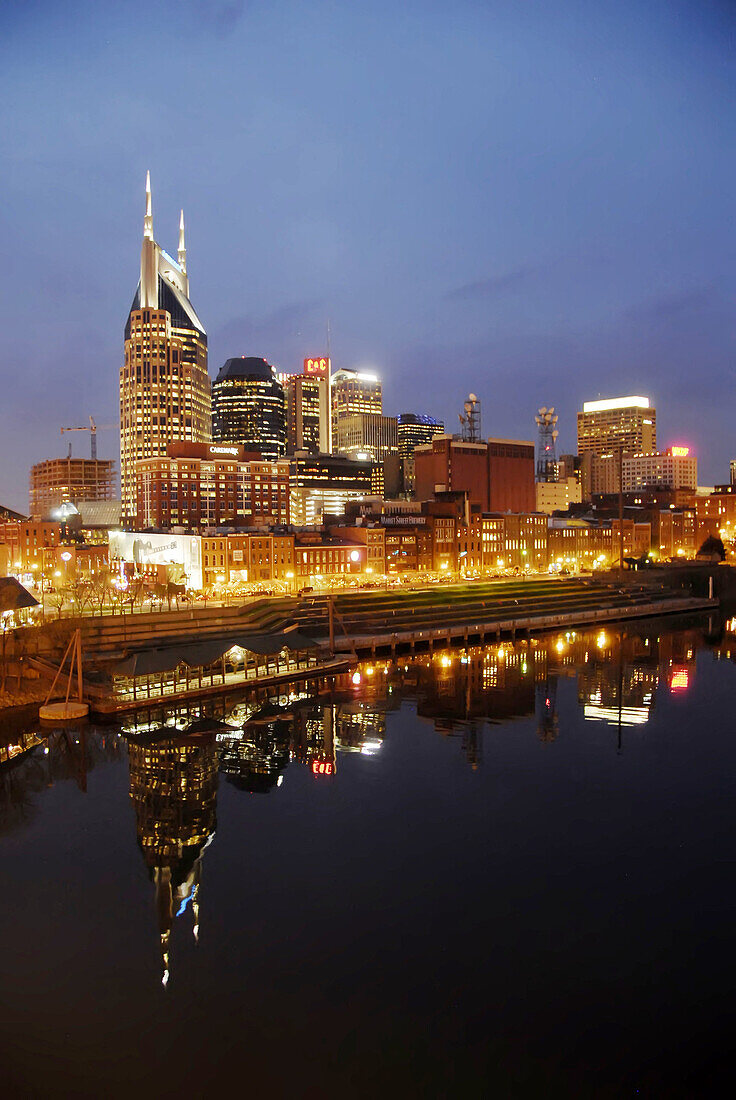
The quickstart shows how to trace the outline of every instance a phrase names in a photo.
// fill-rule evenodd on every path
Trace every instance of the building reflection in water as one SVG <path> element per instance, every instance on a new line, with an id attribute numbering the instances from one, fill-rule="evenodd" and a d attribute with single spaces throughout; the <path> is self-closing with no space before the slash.
<path id="1" fill-rule="evenodd" d="M 620 748 L 623 728 L 643 727 L 652 715 L 658 693 L 682 694 L 693 685 L 696 652 L 704 644 L 702 627 L 662 634 L 629 624 L 580 634 L 572 630 L 555 636 L 364 662 L 354 672 L 280 695 L 214 699 L 190 709 L 147 711 L 129 717 L 121 729 L 128 743 L 130 796 L 134 807 L 138 842 L 155 889 L 164 986 L 171 972 L 171 938 L 176 919 L 191 921 L 194 938 L 198 936 L 203 854 L 215 835 L 219 771 L 238 792 L 268 794 L 281 788 L 290 767 L 306 767 L 317 782 L 338 782 L 339 758 L 344 752 L 375 758 L 386 739 L 387 715 L 408 703 L 444 737 L 455 738 L 472 768 L 482 764 L 484 731 L 517 718 L 532 719 L 540 741 L 552 744 L 566 732 L 557 712 L 561 686 L 569 681 L 585 721 L 617 728 Z M 125 751 L 125 738 L 88 727 L 47 733 L 36 726 L 20 728 L 7 723 L 0 744 L 0 831 L 24 826 L 34 813 L 34 796 L 60 780 L 73 780 L 83 792 L 90 768 Z M 718 659 L 736 660 L 736 620 L 709 646 Z"/>
<path id="2" fill-rule="evenodd" d="M 196 942 L 199 930 L 199 897 L 203 853 L 214 836 L 216 825 L 216 804 L 219 756 L 215 730 L 201 731 L 192 727 L 186 732 L 172 737 L 167 729 L 129 743 L 130 795 L 135 811 L 138 842 L 155 887 L 155 898 L 162 957 L 162 983 L 166 986 L 170 973 L 170 939 L 174 920 L 191 910 L 192 930 Z"/>

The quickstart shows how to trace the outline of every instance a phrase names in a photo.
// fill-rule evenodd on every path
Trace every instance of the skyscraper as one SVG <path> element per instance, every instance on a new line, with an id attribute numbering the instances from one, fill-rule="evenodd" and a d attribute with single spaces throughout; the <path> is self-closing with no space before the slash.
<path id="1" fill-rule="evenodd" d="M 341 368 L 332 376 L 331 383 L 332 405 L 332 426 L 333 446 L 337 438 L 337 422 L 344 417 L 364 413 L 373 413 L 382 414 L 382 386 L 379 378 L 373 373 Z"/>
<path id="2" fill-rule="evenodd" d="M 600 455 L 612 452 L 620 447 L 633 454 L 652 453 L 656 451 L 656 410 L 650 405 L 649 398 L 640 396 L 631 396 L 607 400 L 598 400 L 584 403 L 583 411 L 577 413 L 578 454 L 593 453 Z"/>
<path id="3" fill-rule="evenodd" d="M 397 416 L 399 454 L 404 458 L 413 458 L 414 447 L 430 444 L 433 436 L 444 433 L 444 423 L 428 415 L 412 413 L 402 413 Z"/>
<path id="4" fill-rule="evenodd" d="M 211 438 L 210 380 L 207 371 L 207 335 L 189 298 L 183 212 L 180 217 L 178 259 L 174 260 L 154 239 L 150 179 L 149 173 L 146 183 L 146 208 L 141 256 L 140 279 L 125 328 L 125 359 L 120 374 L 120 416 L 121 490 L 124 522 L 134 522 L 136 511 L 136 463 L 143 459 L 164 455 L 170 442 L 209 442 Z"/>
<path id="5" fill-rule="evenodd" d="M 397 418 L 374 413 L 357 413 L 337 418 L 337 433 L 333 438 L 333 448 L 335 453 L 354 458 L 370 458 L 374 461 L 381 462 L 391 455 L 398 455 Z"/>
<path id="6" fill-rule="evenodd" d="M 265 459 L 277 459 L 286 453 L 286 428 L 284 391 L 273 367 L 264 359 L 256 357 L 229 358 L 221 368 L 212 386 L 213 438 L 215 442 L 242 445 L 246 450 L 259 452 Z"/>
<path id="7" fill-rule="evenodd" d="M 305 359 L 302 374 L 282 374 L 278 376 L 284 388 L 286 407 L 287 435 L 287 452 L 306 451 L 313 454 L 330 453 L 332 449 L 331 432 L 330 371 L 330 360 L 326 357 Z"/>

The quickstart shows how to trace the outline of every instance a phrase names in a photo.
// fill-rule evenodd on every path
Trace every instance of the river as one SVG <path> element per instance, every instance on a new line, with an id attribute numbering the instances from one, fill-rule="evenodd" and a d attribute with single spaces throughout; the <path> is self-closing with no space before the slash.
<path id="1" fill-rule="evenodd" d="M 20 715 L 1 719 L 0 805 L 3 1093 L 9 1096 L 198 1096 L 236 1089 L 258 1096 L 707 1096 L 730 1061 L 736 914 L 736 624 L 691 620 L 678 629 L 663 621 L 370 663 L 307 694 L 222 699 L 188 711 L 140 713 L 114 725 L 87 724 L 49 731 Z"/>

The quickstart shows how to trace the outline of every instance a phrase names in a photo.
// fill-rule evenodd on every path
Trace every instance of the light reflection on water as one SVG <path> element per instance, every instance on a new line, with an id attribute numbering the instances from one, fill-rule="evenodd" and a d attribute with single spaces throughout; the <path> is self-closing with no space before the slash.
<path id="1" fill-rule="evenodd" d="M 233 844 L 218 833 L 218 802 L 226 785 L 234 794 L 279 797 L 298 776 L 308 776 L 316 786 L 300 796 L 304 800 L 345 783 L 348 791 L 356 773 L 342 775 L 353 758 L 366 768 L 376 768 L 393 736 L 405 727 L 392 719 L 410 720 L 450 741 L 470 769 L 482 774 L 489 738 L 493 739 L 495 768 L 500 736 L 525 721 L 547 753 L 564 744 L 568 729 L 582 721 L 602 753 L 624 754 L 632 738 L 641 739 L 663 699 L 686 699 L 698 682 L 698 657 L 730 661 L 736 638 L 730 633 L 706 640 L 703 624 L 673 632 L 651 624 L 586 633 L 570 631 L 553 637 L 363 662 L 357 671 L 322 685 L 317 694 L 298 689 L 269 696 L 228 697 L 176 710 L 140 711 L 115 726 L 89 723 L 46 732 L 36 724 L 7 724 L 0 753 L 0 835 L 15 836 L 32 827 L 51 791 L 60 784 L 84 794 L 100 769 L 128 762 L 128 787 L 135 837 L 151 886 L 159 956 L 158 981 L 167 988 L 182 977 L 173 938 L 177 927 L 196 943 L 199 937 L 204 869 L 218 846 Z"/>

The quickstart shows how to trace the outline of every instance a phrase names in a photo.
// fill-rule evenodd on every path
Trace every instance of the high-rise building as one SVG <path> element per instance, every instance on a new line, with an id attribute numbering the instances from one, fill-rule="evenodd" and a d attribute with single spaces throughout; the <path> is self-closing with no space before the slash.
<path id="1" fill-rule="evenodd" d="M 364 413 L 382 414 L 382 386 L 378 376 L 373 373 L 348 369 L 340 369 L 332 376 L 331 384 L 332 425 L 333 445 L 337 437 L 337 422 L 344 417 Z"/>
<path id="2" fill-rule="evenodd" d="M 413 491 L 415 480 L 415 466 L 414 451 L 415 447 L 429 444 L 435 435 L 440 435 L 444 433 L 444 423 L 428 415 L 411 413 L 401 413 L 397 418 L 398 441 L 399 449 L 401 490 L 409 492 Z"/>
<path id="3" fill-rule="evenodd" d="M 120 414 L 121 488 L 124 523 L 135 519 L 136 497 L 136 462 L 163 454 L 172 442 L 209 442 L 211 437 L 210 381 L 207 371 L 207 335 L 189 297 L 183 213 L 180 219 L 178 257 L 176 261 L 154 240 L 150 180 L 148 175 L 146 186 L 146 208 L 141 256 L 140 279 L 125 328 L 125 359 L 120 374 Z"/>
<path id="4" fill-rule="evenodd" d="M 313 454 L 330 453 L 332 449 L 331 431 L 330 358 L 323 357 L 314 359 L 305 359 L 303 373 L 278 375 L 284 389 L 286 408 L 287 452 L 306 451 Z"/>
<path id="5" fill-rule="evenodd" d="M 248 451 L 257 451 L 266 459 L 276 459 L 284 455 L 286 450 L 286 424 L 284 390 L 274 368 L 264 359 L 256 357 L 229 358 L 222 367 L 212 385 L 213 442 L 241 445 Z"/>
<path id="6" fill-rule="evenodd" d="M 398 448 L 402 459 L 413 458 L 414 447 L 429 444 L 435 435 L 440 435 L 444 433 L 444 423 L 428 415 L 412 413 L 400 413 L 397 418 Z"/>
<path id="7" fill-rule="evenodd" d="M 650 404 L 649 397 L 631 396 L 613 399 L 585 402 L 582 411 L 577 413 L 578 454 L 595 453 L 600 455 L 616 451 L 620 448 L 633 454 L 652 453 L 656 451 L 656 411 Z"/>
<path id="8" fill-rule="evenodd" d="M 290 465 L 290 508 L 291 522 L 298 526 L 312 526 L 322 522 L 325 515 L 343 515 L 348 501 L 372 495 L 375 464 L 369 460 L 355 461 L 345 457 L 321 454 L 315 455 L 301 453 L 293 456 Z"/>
<path id="9" fill-rule="evenodd" d="M 353 458 L 370 458 L 376 462 L 381 462 L 391 455 L 398 455 L 398 441 L 397 418 L 375 413 L 358 413 L 337 418 L 336 434 L 333 438 L 333 448 L 335 452 Z"/>
<path id="10" fill-rule="evenodd" d="M 110 501 L 114 499 L 115 491 L 114 463 L 110 460 L 74 458 L 70 455 L 65 458 L 49 459 L 34 465 L 30 472 L 30 516 L 36 518 L 45 518 L 62 505 L 70 503 L 76 504 L 83 501 Z"/>
<path id="11" fill-rule="evenodd" d="M 672 446 L 665 451 L 648 454 L 619 454 L 591 455 L 584 463 L 584 487 L 587 499 L 598 494 L 618 494 L 620 486 L 625 494 L 647 489 L 664 488 L 675 490 L 697 488 L 697 457 L 691 454 L 688 447 Z"/>

